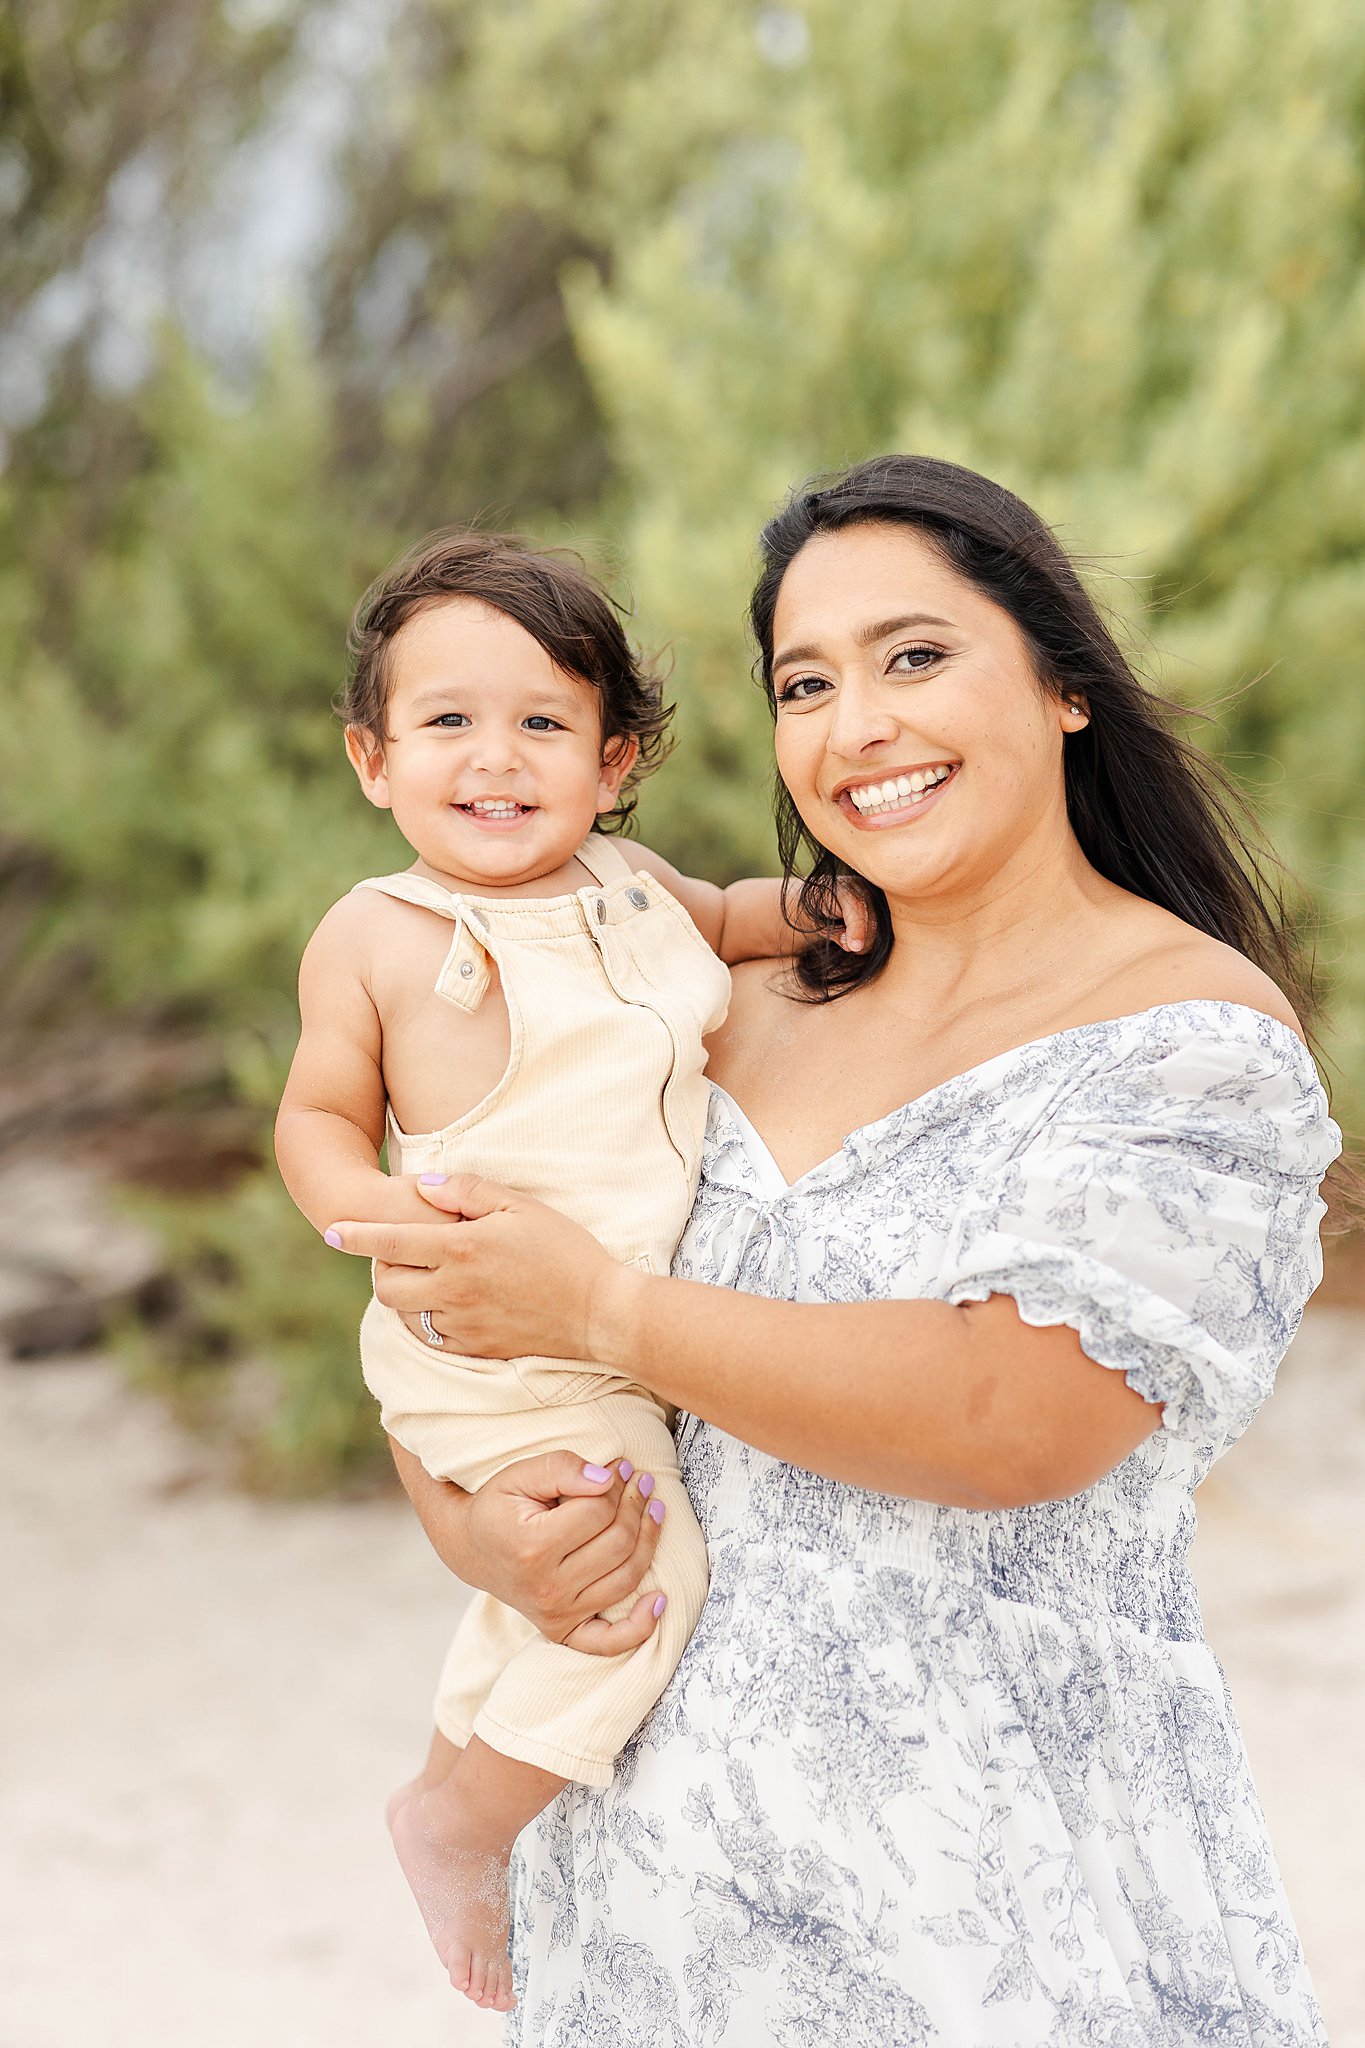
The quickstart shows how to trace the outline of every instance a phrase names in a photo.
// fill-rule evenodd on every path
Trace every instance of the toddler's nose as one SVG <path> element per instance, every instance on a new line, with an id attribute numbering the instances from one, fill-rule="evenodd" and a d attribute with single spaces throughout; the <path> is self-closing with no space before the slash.
<path id="1" fill-rule="evenodd" d="M 508 772 L 522 765 L 522 752 L 518 735 L 512 732 L 489 731 L 485 729 L 477 735 L 472 752 L 472 764 L 475 768 L 494 775 Z"/>

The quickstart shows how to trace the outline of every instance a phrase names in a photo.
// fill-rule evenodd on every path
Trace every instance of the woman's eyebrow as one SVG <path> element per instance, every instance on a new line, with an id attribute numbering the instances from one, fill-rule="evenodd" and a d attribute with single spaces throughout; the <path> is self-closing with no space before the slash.
<path id="1" fill-rule="evenodd" d="M 854 635 L 855 642 L 861 647 L 867 647 L 898 631 L 927 626 L 951 629 L 952 622 L 935 615 L 919 613 L 911 613 L 868 624 L 857 629 Z M 774 656 L 772 665 L 774 670 L 796 661 L 819 659 L 823 655 L 820 647 L 813 642 L 784 649 Z"/>
<path id="2" fill-rule="evenodd" d="M 894 617 L 861 627 L 855 633 L 855 640 L 860 647 L 869 647 L 882 639 L 902 630 L 926 626 L 950 628 L 952 622 L 935 615 L 919 613 L 912 613 Z"/>

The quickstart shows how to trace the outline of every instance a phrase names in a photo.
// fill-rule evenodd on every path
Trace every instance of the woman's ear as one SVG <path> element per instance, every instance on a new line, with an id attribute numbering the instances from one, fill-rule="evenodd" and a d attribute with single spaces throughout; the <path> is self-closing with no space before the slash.
<path id="1" fill-rule="evenodd" d="M 639 741 L 635 736 L 617 735 L 607 742 L 603 753 L 598 794 L 597 809 L 599 814 L 612 810 L 617 802 L 622 784 L 634 766 L 639 754 Z"/>
<path id="2" fill-rule="evenodd" d="M 1090 714 L 1087 700 L 1081 695 L 1070 691 L 1061 700 L 1062 726 L 1064 733 L 1080 732 L 1090 723 Z"/>
<path id="3" fill-rule="evenodd" d="M 385 758 L 381 739 L 366 728 L 348 724 L 345 730 L 346 751 L 367 799 L 378 808 L 391 809 Z"/>

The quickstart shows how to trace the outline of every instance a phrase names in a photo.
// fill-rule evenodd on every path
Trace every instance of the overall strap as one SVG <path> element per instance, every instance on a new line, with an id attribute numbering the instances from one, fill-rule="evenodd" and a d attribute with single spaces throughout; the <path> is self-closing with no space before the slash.
<path id="1" fill-rule="evenodd" d="M 355 890 L 369 890 L 424 907 L 454 922 L 452 941 L 435 984 L 435 994 L 470 1013 L 477 1010 L 489 988 L 491 951 L 482 935 L 484 920 L 476 908 L 466 905 L 461 897 L 425 877 L 404 872 L 365 879 L 355 885 Z"/>
<path id="2" fill-rule="evenodd" d="M 593 833 L 583 843 L 577 851 L 576 857 L 601 887 L 623 879 L 633 879 L 635 872 L 617 844 L 604 835 Z"/>

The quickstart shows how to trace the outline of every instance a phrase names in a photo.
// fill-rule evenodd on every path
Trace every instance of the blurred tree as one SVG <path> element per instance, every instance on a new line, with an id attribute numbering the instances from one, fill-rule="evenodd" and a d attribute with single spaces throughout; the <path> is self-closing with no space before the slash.
<path id="1" fill-rule="evenodd" d="M 113 513 L 141 454 L 139 437 L 125 400 L 128 385 L 151 366 L 128 319 L 167 292 L 178 243 L 233 149 L 257 122 L 293 51 L 301 0 L 288 0 L 257 14 L 212 0 L 124 0 L 113 10 L 101 0 L 29 0 L 0 9 L 0 428 L 5 502 L 14 512 L 5 559 L 21 554 L 26 574 L 52 601 L 54 632 L 62 598 L 75 585 L 83 550 Z"/>
<path id="2" fill-rule="evenodd" d="M 5 713 L 5 831 L 48 859 L 47 887 L 29 902 L 20 966 L 8 976 L 7 1007 L 61 1066 L 80 1127 L 95 1033 L 199 1048 L 196 1057 L 145 1062 L 137 1125 L 119 1150 L 157 1182 L 201 1191 L 152 1205 L 178 1277 L 178 1314 L 141 1342 L 142 1355 L 201 1384 L 200 1362 L 243 1351 L 269 1363 L 277 1395 L 244 1444 L 246 1470 L 286 1488 L 327 1480 L 378 1455 L 380 1436 L 355 1364 L 355 1329 L 367 1289 L 364 1271 L 324 1256 L 269 1166 L 239 1179 L 242 1155 L 267 1152 L 269 1125 L 298 1026 L 293 990 L 299 952 L 322 910 L 360 876 L 402 864 L 408 854 L 392 829 L 353 789 L 328 704 L 338 684 L 344 624 L 355 592 L 387 550 L 331 484 L 327 410 L 313 366 L 301 349 L 278 345 L 247 410 L 226 408 L 202 366 L 168 340 L 161 369 L 134 409 L 142 451 L 137 475 L 122 491 L 118 526 L 87 552 L 55 632 L 41 632 L 35 580 L 0 579 L 0 619 L 9 653 Z"/>
<path id="3" fill-rule="evenodd" d="M 115 1010 L 197 1015 L 283 1048 L 295 1026 L 291 991 L 300 949 L 319 914 L 356 876 L 400 855 L 402 846 L 380 815 L 354 800 L 328 704 L 339 683 L 344 619 L 377 548 L 356 508 L 339 502 L 329 484 L 326 410 L 303 354 L 279 347 L 248 411 L 226 410 L 194 360 L 172 344 L 136 412 L 144 457 L 121 502 L 121 531 L 88 557 L 61 621 L 62 658 L 48 652 L 31 584 L 28 609 L 7 619 L 12 664 L 5 737 L 16 772 L 7 791 L 7 829 L 59 857 L 61 878 L 48 906 L 45 942 L 59 949 L 74 943 L 101 961 L 100 996 Z"/>
<path id="4" fill-rule="evenodd" d="M 472 0 L 436 0 L 398 13 L 343 162 L 352 203 L 322 278 L 323 354 L 338 367 L 340 420 L 349 460 L 385 485 L 384 501 L 399 529 L 482 515 L 567 521 L 600 514 L 612 488 L 598 404 L 569 331 L 562 288 L 567 267 L 605 280 L 618 254 L 677 200 L 697 158 L 747 118 L 746 73 L 730 83 L 717 44 L 727 15 L 710 0 L 683 7 L 673 0 L 525 0 L 493 8 Z"/>
<path id="5" fill-rule="evenodd" d="M 1257 679 L 1220 718 L 1229 759 L 1266 798 L 1274 834 L 1321 896 L 1331 921 L 1337 1041 L 1349 1070 L 1365 1073 L 1365 822 L 1357 793 L 1365 749 L 1365 693 L 1354 686 L 1354 653 L 1365 631 L 1365 417 L 1358 370 L 1365 350 L 1364 17 L 1321 0 L 1289 13 L 1262 0 L 1094 8 L 1087 0 L 1046 0 L 1025 12 L 998 0 L 949 9 L 812 1 L 728 12 L 707 24 L 734 120 L 697 169 L 684 201 L 618 240 L 608 282 L 580 279 L 575 327 L 608 420 L 625 503 L 627 554 L 644 617 L 676 646 L 686 746 L 647 802 L 645 824 L 692 864 L 726 872 L 767 859 L 767 820 L 751 792 L 769 743 L 740 625 L 758 525 L 791 483 L 874 451 L 901 446 L 970 463 L 1018 490 L 1080 551 L 1099 551 L 1118 568 L 1098 589 L 1138 637 L 1155 636 L 1160 683 L 1195 706 Z"/>

